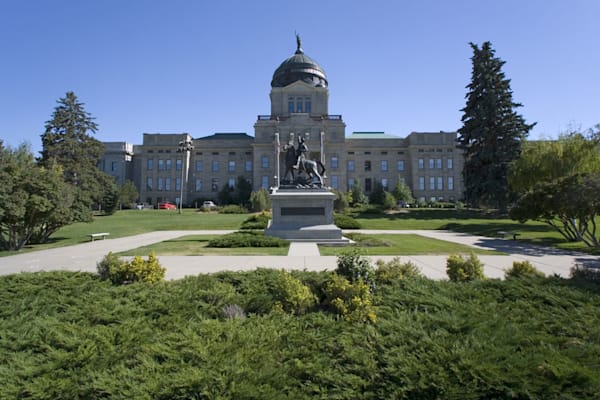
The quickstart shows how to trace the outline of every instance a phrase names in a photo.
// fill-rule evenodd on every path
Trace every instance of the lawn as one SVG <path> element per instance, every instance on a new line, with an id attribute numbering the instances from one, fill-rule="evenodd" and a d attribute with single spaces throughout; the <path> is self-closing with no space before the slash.
<path id="1" fill-rule="evenodd" d="M 200 255 L 250 255 L 257 256 L 261 255 L 270 256 L 287 255 L 288 251 L 288 247 L 254 247 L 232 248 L 213 248 L 207 247 L 208 241 L 216 237 L 216 235 L 188 235 L 171 240 L 165 241 L 148 246 L 144 246 L 119 253 L 118 256 L 133 256 L 141 254 L 149 254 L 152 250 L 157 256 L 168 255 L 197 256 Z"/>
<path id="2" fill-rule="evenodd" d="M 353 247 L 360 248 L 362 254 L 371 256 L 380 255 L 418 255 L 429 254 L 433 255 L 460 254 L 468 254 L 471 252 L 478 254 L 483 254 L 500 255 L 505 253 L 478 249 L 446 241 L 428 238 L 419 235 L 409 234 L 369 234 L 352 233 L 345 235 L 357 242 Z M 321 255 L 338 255 L 342 249 L 338 247 L 324 246 L 319 246 Z"/>
<path id="3" fill-rule="evenodd" d="M 5 399 L 299 399 L 599 399 L 600 389 L 600 285 L 558 278 L 490 280 L 462 283 L 412 278 L 377 284 L 376 324 L 345 321 L 323 306 L 316 306 L 299 315 L 281 311 L 279 270 L 260 270 L 252 272 L 203 275 L 154 284 L 138 283 L 116 287 L 92 274 L 63 272 L 27 273 L 0 277 L 0 398 Z M 333 273 L 297 272 L 293 274 L 320 299 Z M 234 304 L 249 316 L 227 319 L 224 310 Z"/>
<path id="4" fill-rule="evenodd" d="M 22 251 L 45 249 L 81 243 L 89 241 L 88 234 L 100 232 L 110 232 L 110 238 L 124 237 L 153 231 L 170 230 L 209 230 L 238 229 L 243 221 L 248 218 L 249 214 L 230 214 L 204 213 L 191 209 L 184 209 L 182 215 L 174 210 L 129 210 L 117 211 L 113 216 L 95 216 L 92 223 L 77 223 L 63 227 L 51 236 L 51 240 L 48 244 L 27 246 Z M 14 252 L 0 252 L 0 256 L 14 254 Z"/>

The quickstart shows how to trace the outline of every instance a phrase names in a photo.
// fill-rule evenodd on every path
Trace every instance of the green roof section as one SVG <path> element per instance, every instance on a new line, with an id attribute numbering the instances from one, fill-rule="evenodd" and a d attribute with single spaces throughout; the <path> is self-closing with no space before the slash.
<path id="1" fill-rule="evenodd" d="M 355 139 L 401 139 L 401 137 L 393 135 L 387 134 L 384 132 L 352 132 L 352 134 L 346 138 L 350 140 Z"/>
<path id="2" fill-rule="evenodd" d="M 216 133 L 212 135 L 194 139 L 195 140 L 229 140 L 250 139 L 255 139 L 252 137 L 245 133 L 232 132 L 230 133 L 227 132 L 223 133 Z"/>

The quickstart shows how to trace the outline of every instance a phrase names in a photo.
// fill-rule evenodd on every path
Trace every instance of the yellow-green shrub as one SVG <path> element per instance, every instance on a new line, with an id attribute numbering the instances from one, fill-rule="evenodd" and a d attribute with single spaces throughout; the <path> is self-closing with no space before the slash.
<path id="1" fill-rule="evenodd" d="M 465 260 L 461 255 L 450 255 L 447 261 L 447 266 L 446 271 L 450 280 L 454 282 L 464 282 L 479 279 L 484 279 L 483 268 L 483 264 L 475 254 L 471 253 L 468 259 Z"/>
<path id="2" fill-rule="evenodd" d="M 377 282 L 379 283 L 388 284 L 394 281 L 404 279 L 408 277 L 417 276 L 421 275 L 419 268 L 413 263 L 409 261 L 405 263 L 400 262 L 400 257 L 395 257 L 387 263 L 380 259 L 376 261 L 377 268 L 375 272 Z"/>
<path id="3" fill-rule="evenodd" d="M 505 278 L 511 278 L 528 276 L 529 277 L 544 277 L 544 274 L 538 270 L 528 261 L 524 261 L 520 262 L 515 260 L 511 269 L 505 271 Z"/>
<path id="4" fill-rule="evenodd" d="M 273 297 L 275 300 L 275 308 L 296 314 L 301 314 L 305 313 L 307 309 L 313 306 L 316 302 L 316 297 L 311 291 L 309 287 L 305 285 L 298 279 L 294 277 L 289 273 L 283 270 L 279 271 L 272 288 L 273 293 Z"/>
<path id="5" fill-rule="evenodd" d="M 326 284 L 324 289 L 325 297 L 324 304 L 346 320 L 349 321 L 376 323 L 376 309 L 372 292 L 370 286 L 360 279 L 352 283 L 345 278 L 336 274 L 334 274 L 331 280 Z"/>
<path id="6" fill-rule="evenodd" d="M 146 260 L 139 256 L 135 256 L 131 261 L 123 261 L 111 252 L 97 265 L 99 275 L 101 279 L 108 279 L 114 284 L 124 284 L 136 282 L 157 282 L 163 280 L 167 269 L 162 267 L 152 251 Z"/>

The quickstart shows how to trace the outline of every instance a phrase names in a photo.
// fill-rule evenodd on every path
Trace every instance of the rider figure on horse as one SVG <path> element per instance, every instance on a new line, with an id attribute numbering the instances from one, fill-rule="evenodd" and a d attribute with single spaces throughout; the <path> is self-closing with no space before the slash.
<path id="1" fill-rule="evenodd" d="M 293 167 L 294 169 L 298 169 L 301 165 L 302 161 L 306 159 L 306 157 L 305 153 L 308 153 L 308 148 L 303 138 L 302 137 L 298 137 L 298 149 L 296 150 L 296 154 L 297 158 L 296 163 Z"/>

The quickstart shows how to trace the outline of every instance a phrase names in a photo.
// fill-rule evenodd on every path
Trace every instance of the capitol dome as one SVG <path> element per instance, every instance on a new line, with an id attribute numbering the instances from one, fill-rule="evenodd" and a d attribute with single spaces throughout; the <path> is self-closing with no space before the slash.
<path id="1" fill-rule="evenodd" d="M 301 47 L 301 42 L 300 37 L 296 34 L 297 42 L 297 49 L 295 54 L 283 61 L 275 71 L 272 78 L 271 87 L 284 87 L 299 80 L 316 87 L 327 87 L 328 84 L 325 72 L 315 61 L 304 53 Z"/>

